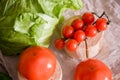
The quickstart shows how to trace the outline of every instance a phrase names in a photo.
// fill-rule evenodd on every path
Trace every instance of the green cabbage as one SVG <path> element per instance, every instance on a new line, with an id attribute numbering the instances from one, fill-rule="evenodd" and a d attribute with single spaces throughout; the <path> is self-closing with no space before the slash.
<path id="1" fill-rule="evenodd" d="M 50 43 L 51 39 L 51 37 L 61 17 L 63 12 L 68 9 L 79 9 L 83 6 L 81 1 L 79 0 L 0 0 L 0 48 L 5 55 L 15 55 L 19 53 L 29 46 L 38 45 L 46 47 L 48 47 Z"/>

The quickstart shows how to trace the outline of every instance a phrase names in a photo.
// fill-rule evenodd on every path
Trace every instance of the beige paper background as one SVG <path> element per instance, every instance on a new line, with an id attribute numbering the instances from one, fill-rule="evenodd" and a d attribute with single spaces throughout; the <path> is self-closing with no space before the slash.
<path id="1" fill-rule="evenodd" d="M 78 11 L 68 11 L 64 14 L 66 18 L 67 19 L 72 16 L 82 14 L 86 11 L 90 11 L 95 12 L 100 15 L 104 10 L 109 17 L 111 21 L 111 22 L 108 28 L 105 32 L 105 34 L 103 42 L 103 46 L 99 53 L 95 58 L 96 58 L 102 61 L 107 65 L 108 65 L 111 70 L 112 70 L 113 74 L 113 80 L 120 80 L 120 5 L 118 3 L 120 3 L 120 0 L 116 0 L 119 2 L 117 2 L 117 4 L 115 0 L 83 0 L 85 4 L 83 5 L 85 5 L 83 9 Z M 70 58 L 65 55 L 64 51 L 60 51 L 59 53 L 59 51 L 54 49 L 52 45 L 50 48 L 54 50 L 54 51 L 58 57 L 59 60 L 62 65 L 61 65 L 63 68 L 63 80 L 73 80 L 73 73 L 75 69 L 76 65 L 78 62 L 79 61 Z M 55 35 L 54 37 L 56 37 Z"/>
<path id="2" fill-rule="evenodd" d="M 101 50 L 97 56 L 94 58 L 96 58 L 102 61 L 107 65 L 108 65 L 111 70 L 112 70 L 113 74 L 113 80 L 120 80 L 120 5 L 117 3 L 120 3 L 120 0 L 117 0 L 117 2 L 114 0 L 83 0 L 84 4 L 84 8 L 82 10 L 74 11 L 68 11 L 64 13 L 66 19 L 67 19 L 72 16 L 81 14 L 85 12 L 86 11 L 90 11 L 95 12 L 100 15 L 103 11 L 105 11 L 109 17 L 111 21 L 111 23 L 108 28 L 105 32 L 105 36 L 103 42 L 103 46 Z M 61 65 L 63 72 L 63 79 L 61 80 L 73 80 L 73 76 L 76 65 L 80 62 L 79 61 L 75 59 L 73 59 L 67 56 L 63 50 L 61 51 L 56 50 L 52 44 L 53 44 L 53 42 L 57 36 L 57 34 L 54 34 L 52 38 L 52 40 L 51 44 L 49 48 L 54 51 L 55 54 L 57 58 Z M 18 80 L 17 75 L 17 67 L 18 57 L 20 56 L 10 56 L 12 57 L 3 56 L 0 51 L 0 71 L 6 72 L 7 73 L 8 71 L 9 75 L 14 79 L 12 80 Z"/>

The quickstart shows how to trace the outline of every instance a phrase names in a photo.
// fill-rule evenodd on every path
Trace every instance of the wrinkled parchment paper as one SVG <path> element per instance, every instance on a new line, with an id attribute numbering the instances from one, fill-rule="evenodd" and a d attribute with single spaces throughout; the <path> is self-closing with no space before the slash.
<path id="1" fill-rule="evenodd" d="M 108 65 L 111 70 L 112 70 L 113 74 L 113 80 L 120 80 L 120 4 L 120 0 L 88 0 L 83 0 L 84 4 L 84 8 L 82 10 L 74 11 L 69 10 L 64 13 L 66 19 L 67 19 L 72 16 L 82 14 L 86 11 L 90 11 L 95 12 L 99 15 L 104 11 L 106 12 L 109 17 L 111 21 L 111 23 L 108 28 L 105 32 L 105 36 L 103 42 L 103 46 L 99 53 L 95 58 L 96 58 L 102 61 L 107 65 Z M 53 44 L 53 42 L 57 36 L 57 34 L 54 34 L 52 38 L 52 40 L 51 44 L 49 48 L 54 51 L 54 52 L 57 57 L 57 58 L 61 65 L 63 73 L 63 79 L 61 80 L 73 80 L 73 76 L 76 65 L 80 62 L 79 61 L 75 59 L 73 59 L 67 56 L 63 50 L 59 51 L 54 48 L 52 44 Z M 17 75 L 17 65 L 19 57 L 20 56 L 13 56 L 7 57 L 9 56 L 3 56 L 0 51 L 0 71 L 2 71 L 9 74 L 13 79 L 14 80 L 18 80 Z"/>

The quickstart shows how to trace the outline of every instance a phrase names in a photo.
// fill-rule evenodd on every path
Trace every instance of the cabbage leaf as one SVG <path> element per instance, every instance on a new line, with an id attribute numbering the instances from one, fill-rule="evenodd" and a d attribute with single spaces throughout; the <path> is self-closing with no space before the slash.
<path id="1" fill-rule="evenodd" d="M 48 47 L 50 43 L 51 39 L 51 37 L 59 21 L 62 16 L 62 13 L 66 10 L 71 9 L 78 10 L 76 9 L 81 9 L 83 5 L 81 1 L 82 0 L 0 0 L 0 48 L 5 55 L 15 55 L 20 53 L 26 48 L 30 46 L 38 45 L 41 46 Z"/>

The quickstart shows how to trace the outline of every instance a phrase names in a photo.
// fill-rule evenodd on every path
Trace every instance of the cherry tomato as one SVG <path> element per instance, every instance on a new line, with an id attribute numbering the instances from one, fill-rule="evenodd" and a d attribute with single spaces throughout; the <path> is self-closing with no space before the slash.
<path id="1" fill-rule="evenodd" d="M 65 45 L 66 49 L 70 51 L 75 51 L 77 49 L 78 45 L 77 41 L 73 39 L 69 39 L 69 41 L 68 39 Z"/>
<path id="2" fill-rule="evenodd" d="M 73 36 L 74 30 L 72 26 L 66 26 L 62 29 L 62 33 L 65 38 L 71 38 Z"/>
<path id="3" fill-rule="evenodd" d="M 96 27 L 98 31 L 104 31 L 107 27 L 107 20 L 104 18 L 100 18 L 98 19 L 97 19 L 96 23 Z"/>
<path id="4" fill-rule="evenodd" d="M 85 30 L 85 32 L 86 36 L 90 37 L 94 37 L 97 33 L 97 30 L 95 26 L 93 25 L 88 25 Z"/>
<path id="5" fill-rule="evenodd" d="M 77 65 L 74 76 L 74 80 L 112 80 L 112 73 L 110 69 L 102 62 L 100 60 L 94 59 L 89 59 L 87 60 L 82 62 Z"/>
<path id="6" fill-rule="evenodd" d="M 19 73 L 28 80 L 47 80 L 52 76 L 55 71 L 56 65 L 56 58 L 53 54 L 53 53 L 50 49 L 43 47 L 37 46 L 34 46 L 27 48 L 20 56 L 18 68 Z"/>
<path id="7" fill-rule="evenodd" d="M 75 30 L 82 29 L 83 29 L 84 23 L 82 19 L 75 19 L 72 24 L 72 26 Z"/>
<path id="8" fill-rule="evenodd" d="M 65 43 L 63 39 L 59 38 L 55 40 L 54 44 L 56 48 L 60 50 L 64 48 Z"/>
<path id="9" fill-rule="evenodd" d="M 74 39 L 79 42 L 80 42 L 84 41 L 85 37 L 85 32 L 81 30 L 79 30 L 75 32 L 74 35 Z"/>
<path id="10" fill-rule="evenodd" d="M 94 21 L 94 15 L 93 14 L 89 12 L 85 12 L 82 17 L 83 20 L 85 24 L 92 24 Z"/>

